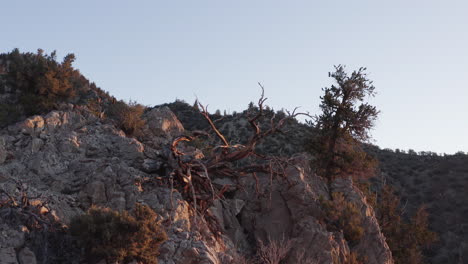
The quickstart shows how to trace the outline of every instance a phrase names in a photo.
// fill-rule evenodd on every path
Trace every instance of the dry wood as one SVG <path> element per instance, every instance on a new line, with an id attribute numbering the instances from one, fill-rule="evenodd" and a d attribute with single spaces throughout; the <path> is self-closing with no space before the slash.
<path id="1" fill-rule="evenodd" d="M 174 139 L 171 145 L 172 157 L 175 162 L 172 162 L 173 172 L 173 180 L 184 186 L 182 191 L 192 199 L 195 210 L 199 210 L 202 214 L 211 206 L 216 199 L 222 199 L 223 193 L 229 189 L 229 186 L 223 186 L 220 190 L 216 189 L 211 180 L 210 174 L 214 174 L 220 176 L 231 177 L 236 179 L 246 175 L 253 175 L 256 180 L 256 188 L 257 194 L 259 193 L 257 172 L 270 173 L 270 177 L 283 174 L 288 161 L 284 158 L 272 157 L 261 155 L 255 152 L 255 148 L 260 141 L 269 136 L 276 133 L 282 133 L 281 129 L 284 125 L 286 120 L 294 118 L 300 115 L 305 115 L 310 116 L 306 113 L 296 113 L 297 107 L 291 112 L 287 112 L 286 116 L 276 121 L 276 117 L 274 114 L 269 121 L 269 129 L 262 130 L 259 122 L 265 117 L 264 106 L 266 100 L 264 87 L 259 83 L 261 90 L 261 95 L 257 103 L 258 111 L 252 116 L 248 118 L 248 122 L 253 131 L 253 134 L 245 145 L 237 144 L 231 144 L 221 132 L 215 124 L 218 120 L 213 121 L 209 114 L 206 106 L 197 101 L 201 113 L 207 121 L 211 129 L 222 144 L 213 147 L 211 154 L 203 159 L 187 158 L 183 158 L 186 154 L 179 147 L 179 143 L 192 141 L 202 136 L 209 136 L 208 133 L 201 131 L 194 131 L 191 136 L 180 136 Z M 251 159 L 248 165 L 239 166 L 233 166 L 233 163 L 250 157 Z"/>

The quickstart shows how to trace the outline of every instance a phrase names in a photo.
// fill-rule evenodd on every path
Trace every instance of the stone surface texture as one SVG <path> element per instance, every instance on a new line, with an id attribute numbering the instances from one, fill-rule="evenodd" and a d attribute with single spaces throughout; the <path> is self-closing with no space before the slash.
<path id="1" fill-rule="evenodd" d="M 137 202 L 146 204 L 155 210 L 168 235 L 169 239 L 161 246 L 159 264 L 223 264 L 236 263 L 236 254 L 253 255 L 258 241 L 290 240 L 293 245 L 285 263 L 346 263 L 351 250 L 341 232 L 328 232 L 324 224 L 319 198 L 328 196 L 327 186 L 321 178 L 313 174 L 309 166 L 310 157 L 304 154 L 294 156 L 290 161 L 283 177 L 258 174 L 258 182 L 250 175 L 243 176 L 239 182 L 242 188 L 233 188 L 229 195 L 213 204 L 208 211 L 217 221 L 222 230 L 221 234 L 214 234 L 207 223 L 177 191 L 173 192 L 157 180 L 168 176 L 169 142 L 176 136 L 184 133 L 184 127 L 167 107 L 150 109 L 145 115 L 144 139 L 139 140 L 128 137 L 108 120 L 97 118 L 84 107 L 70 107 L 62 111 L 54 111 L 42 116 L 34 116 L 0 131 L 0 188 L 19 199 L 18 183 L 32 197 L 40 197 L 35 205 L 40 209 L 42 200 L 47 202 L 39 212 L 53 216 L 64 225 L 68 225 L 73 217 L 82 214 L 92 205 L 106 206 L 118 210 L 131 210 Z M 345 197 L 359 207 L 365 220 L 365 236 L 354 250 L 367 257 L 370 264 L 388 264 L 393 263 L 390 251 L 381 232 L 372 208 L 367 204 L 363 194 L 354 187 L 351 181 L 341 180 L 333 183 L 333 188 L 343 193 Z M 29 231 L 16 222 L 0 217 L 0 263 L 42 263 L 46 257 L 41 247 L 28 244 Z M 238 183 L 235 179 L 211 175 L 214 184 L 224 185 Z M 194 150 L 194 158 L 204 158 L 200 150 Z M 69 263 L 77 263 L 77 259 L 68 259 Z"/>

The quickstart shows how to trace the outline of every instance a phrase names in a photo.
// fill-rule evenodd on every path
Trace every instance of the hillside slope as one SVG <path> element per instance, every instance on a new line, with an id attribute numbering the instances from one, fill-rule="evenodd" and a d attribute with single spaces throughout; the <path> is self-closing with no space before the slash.
<path id="1" fill-rule="evenodd" d="M 150 108 L 118 101 L 98 88 L 72 67 L 73 55 L 67 55 L 62 62 L 57 62 L 55 54 L 23 53 L 15 50 L 0 57 L 0 263 L 162 263 L 166 264 L 207 263 L 217 264 L 242 263 L 360 263 L 391 264 L 394 260 L 372 209 L 361 191 L 348 179 L 339 179 L 328 184 L 310 168 L 311 155 L 303 153 L 305 140 L 311 136 L 312 129 L 287 116 L 284 112 L 258 111 L 261 104 L 235 116 L 211 116 L 220 132 L 206 124 L 207 119 L 194 109 L 182 103 Z M 175 107 L 181 121 L 169 110 Z M 229 139 L 221 143 L 219 133 Z M 332 200 L 330 187 L 336 194 Z"/>
<path id="2" fill-rule="evenodd" d="M 468 186 L 468 156 L 463 154 L 439 156 L 429 152 L 423 152 L 418 155 L 414 152 L 407 153 L 399 151 L 385 150 L 380 150 L 375 147 L 368 150 L 378 158 L 382 175 L 382 180 L 395 187 L 405 204 L 407 213 L 414 212 L 419 206 L 425 205 L 428 209 L 431 228 L 439 235 L 439 240 L 428 253 L 432 263 L 465 263 L 468 259 L 468 232 L 466 219 L 468 215 L 468 206 L 465 202 L 468 198 L 467 190 Z"/>
<path id="3" fill-rule="evenodd" d="M 253 176 L 235 178 L 218 175 L 210 175 L 215 185 L 230 187 L 229 191 L 209 208 L 204 217 L 196 213 L 184 194 L 175 191 L 170 198 L 170 189 L 166 184 L 170 167 L 168 145 L 175 134 L 184 133 L 182 126 L 167 108 L 154 108 L 145 115 L 147 123 L 145 130 L 146 144 L 127 136 L 108 121 L 97 118 L 84 107 L 71 107 L 40 116 L 34 116 L 0 131 L 1 141 L 0 190 L 9 196 L 1 196 L 4 201 L 11 197 L 20 202 L 23 196 L 29 200 L 29 205 L 38 209 L 47 226 L 49 217 L 62 225 L 68 225 L 73 217 L 82 214 L 92 205 L 106 206 L 116 210 L 131 210 L 137 202 L 149 205 L 159 216 L 158 220 L 167 232 L 169 239 L 160 247 L 160 263 L 236 263 L 239 253 L 249 256 L 261 240 L 264 244 L 284 238 L 292 244 L 285 263 L 298 263 L 297 258 L 307 259 L 312 263 L 348 263 L 350 256 L 350 248 L 362 256 L 367 256 L 368 263 L 392 263 L 391 254 L 380 231 L 372 209 L 368 206 L 362 193 L 356 189 L 350 181 L 342 181 L 335 183 L 348 201 L 356 205 L 361 213 L 365 224 L 364 236 L 357 244 L 350 246 L 341 233 L 328 231 L 324 225 L 320 199 L 327 199 L 327 188 L 322 179 L 311 173 L 307 156 L 301 155 L 292 157 L 283 177 L 258 173 L 256 182 Z M 19 259 L 29 256 L 39 263 L 79 263 L 80 253 L 73 249 L 73 240 L 66 232 L 31 226 L 33 219 L 23 218 L 13 220 L 5 216 L 5 210 L 13 210 L 4 205 L 1 209 L 2 233 L 9 235 L 1 240 L 1 260 L 6 260 L 9 254 L 17 254 Z M 216 222 L 219 229 L 212 228 Z M 17 263 L 14 256 L 11 263 Z"/>
<path id="4" fill-rule="evenodd" d="M 182 124 L 167 106 L 149 108 L 117 101 L 88 81 L 71 66 L 75 56 L 69 55 L 59 64 L 54 54 L 46 55 L 41 51 L 23 54 L 16 50 L 0 57 L 0 263 L 100 263 L 107 261 L 154 263 L 268 263 L 281 261 L 285 263 L 394 263 L 373 211 L 365 197 L 350 180 L 340 179 L 328 185 L 309 166 L 311 157 L 302 153 L 304 141 L 312 131 L 279 111 L 273 119 L 273 112 L 269 110 L 259 116 L 258 131 L 268 131 L 275 122 L 286 124 L 260 137 L 259 145 L 249 143 L 252 136 L 247 117 L 259 114 L 258 108 L 253 107 L 244 113 L 215 122 L 230 141 L 222 146 L 200 119 L 200 114 L 180 104 L 190 115 L 183 117 L 178 111 Z M 163 243 L 148 247 L 142 242 L 148 233 L 139 233 L 141 221 L 153 222 L 153 231 L 164 230 L 159 236 Z M 330 187 L 340 193 L 333 201 L 329 196 Z M 139 235 L 139 239 L 125 236 L 127 234 Z M 140 219 L 151 216 L 155 219 Z"/>
<path id="5" fill-rule="evenodd" d="M 377 177 L 371 179 L 372 185 L 372 191 L 379 195 L 383 183 L 390 185 L 396 190 L 401 199 L 401 204 L 404 213 L 403 218 L 408 219 L 422 206 L 426 207 L 429 213 L 430 228 L 438 234 L 438 241 L 425 251 L 429 263 L 463 263 L 464 257 L 468 254 L 467 249 L 468 238 L 463 220 L 467 211 L 463 202 L 467 200 L 465 189 L 468 172 L 468 156 L 460 154 L 456 155 L 437 156 L 430 152 L 408 154 L 401 151 L 397 152 L 388 149 L 384 150 L 372 145 L 366 145 L 365 150 L 377 158 L 379 166 Z M 292 121 L 284 129 L 291 132 L 285 135 L 276 135 L 258 145 L 259 149 L 267 148 L 268 152 L 277 155 L 285 154 L 292 155 L 305 151 L 307 147 L 307 142 L 314 134 L 314 130 L 309 126 Z M 217 124 L 225 134 L 234 139 L 245 137 L 250 134 L 246 126 L 242 129 L 233 129 L 241 126 L 247 117 L 252 115 L 254 109 L 233 115 L 212 117 L 219 120 Z M 167 104 L 181 120 L 185 121 L 190 128 L 197 129 L 208 125 L 200 114 L 191 106 L 181 101 Z M 264 125 L 268 127 L 268 118 Z M 272 116 L 272 111 L 268 114 Z"/>

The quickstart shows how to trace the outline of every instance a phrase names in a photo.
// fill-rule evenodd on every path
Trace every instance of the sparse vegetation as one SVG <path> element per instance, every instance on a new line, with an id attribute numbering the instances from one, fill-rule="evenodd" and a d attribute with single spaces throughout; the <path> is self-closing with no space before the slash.
<path id="1" fill-rule="evenodd" d="M 386 185 L 377 192 L 370 191 L 371 185 L 367 184 L 360 184 L 360 188 L 366 195 L 370 204 L 373 206 L 382 231 L 386 238 L 386 241 L 392 252 L 393 257 L 396 264 L 407 264 L 425 263 L 426 258 L 424 253 L 437 239 L 436 233 L 430 230 L 428 223 L 428 214 L 424 206 L 419 207 L 411 218 L 404 211 L 400 202 L 400 197 L 397 196 L 393 187 Z"/>
<path id="2" fill-rule="evenodd" d="M 351 246 L 357 244 L 362 237 L 364 233 L 364 229 L 362 223 L 361 213 L 355 204 L 346 200 L 343 194 L 334 192 L 332 200 L 326 200 L 322 199 L 321 201 L 325 216 L 325 220 L 328 230 L 333 231 L 343 231 L 344 236 L 345 238 Z"/>
<path id="3" fill-rule="evenodd" d="M 316 118 L 314 126 L 309 128 L 286 116 L 284 111 L 275 112 L 267 106 L 263 109 L 251 103 L 245 112 L 230 115 L 219 110 L 211 115 L 196 102 L 193 107 L 180 100 L 168 105 L 189 130 L 206 129 L 209 125 L 208 120 L 212 119 L 221 132 L 231 140 L 222 146 L 215 142 L 202 141 L 195 133 L 186 132 L 192 140 L 190 144 L 217 158 L 211 159 L 203 170 L 189 164 L 178 177 L 182 187 L 187 171 L 201 179 L 205 172 L 220 172 L 223 168 L 226 175 L 244 166 L 238 159 L 243 155 L 252 157 L 255 149 L 255 154 L 288 156 L 303 150 L 303 139 L 311 135 L 308 146 L 314 157 L 313 166 L 318 174 L 327 178 L 329 182 L 337 178 L 352 176 L 355 180 L 373 176 L 377 163 L 372 154 L 379 157 L 381 169 L 388 175 L 389 183 L 383 188 L 371 191 L 371 182 L 359 182 L 361 189 L 366 192 L 367 200 L 375 209 L 376 215 L 397 263 L 424 263 L 424 254 L 436 240 L 435 234 L 430 230 L 428 212 L 421 204 L 428 201 L 432 210 L 457 224 L 448 225 L 438 217 L 431 219 L 431 229 L 434 225 L 441 232 L 465 236 L 467 232 L 461 219 L 468 214 L 468 209 L 464 208 L 467 153 L 461 151 L 452 156 L 426 151 L 384 149 L 378 151 L 362 143 L 370 139 L 368 134 L 378 114 L 376 108 L 364 102 L 365 98 L 374 95 L 374 87 L 362 68 L 348 75 L 341 65 L 330 75 L 337 83 L 325 89 L 321 106 L 322 114 Z M 75 58 L 73 54 L 67 55 L 62 62 L 57 62 L 55 51 L 49 55 L 40 50 L 36 53 L 21 53 L 16 49 L 10 53 L 0 55 L 0 60 L 9 62 L 8 70 L 0 76 L 0 94 L 15 94 L 19 96 L 0 105 L 0 127 L 8 125 L 27 115 L 40 114 L 56 109 L 60 103 L 85 104 L 90 112 L 100 118 L 106 116 L 128 135 L 139 136 L 145 123 L 142 117 L 146 108 L 134 102 L 114 101 L 104 103 L 100 97 L 110 97 L 85 79 L 72 65 Z M 149 207 L 137 205 L 134 212 L 116 212 L 106 208 L 91 208 L 88 213 L 74 220 L 71 226 L 71 231 L 84 249 L 86 261 L 92 263 L 102 259 L 127 262 L 137 260 L 146 263 L 155 263 L 159 245 L 166 239 L 165 233 L 154 220 L 156 216 Z M 341 231 L 351 247 L 359 242 L 364 233 L 360 210 L 340 193 L 333 193 L 330 188 L 331 200 L 321 200 L 328 231 Z M 280 263 L 287 255 L 291 247 L 290 241 L 275 241 L 269 240 L 265 243 L 259 242 L 257 257 L 264 263 Z M 195 180 L 189 184 L 202 191 L 208 199 L 222 196 L 225 190 L 213 188 L 209 180 Z M 183 192 L 186 198 L 203 211 L 207 203 L 194 194 Z M 294 135 L 286 135 L 274 125 L 284 121 L 284 126 L 293 127 Z M 452 245 L 458 241 L 455 235 L 442 236 L 444 245 Z M 214 161 L 222 160 L 239 162 L 232 166 L 219 167 Z M 366 263 L 353 252 L 347 263 Z M 408 202 L 408 206 L 402 206 L 396 190 Z M 93 97 L 79 97 L 89 90 L 96 92 Z M 174 144 L 174 154 L 180 153 Z M 239 262 L 250 261 L 239 257 Z M 388 186 L 393 184 L 397 190 Z"/>
<path id="4" fill-rule="evenodd" d="M 21 115 L 21 112 L 17 105 L 11 104 L 0 104 L 0 127 L 3 127 L 12 123 L 13 123 L 18 120 Z"/>
<path id="5" fill-rule="evenodd" d="M 422 247 L 422 252 L 428 263 L 456 263 L 465 253 L 464 248 L 460 243 L 468 234 L 464 220 L 468 215 L 468 206 L 465 202 L 468 198 L 468 194 L 465 190 L 467 185 L 467 173 L 468 155 L 437 155 L 433 152 L 427 151 L 422 152 L 410 151 L 396 151 L 382 150 L 374 146 L 366 146 L 366 151 L 378 158 L 382 177 L 385 183 L 393 188 L 393 192 L 397 197 L 401 208 L 405 208 L 402 221 L 407 223 L 422 205 L 426 205 L 429 223 L 429 229 L 438 235 L 438 239 L 428 247 Z M 377 192 L 379 197 L 382 198 L 380 183 L 375 181 L 373 192 Z M 424 168 L 416 170 L 412 173 L 409 172 L 415 167 Z M 456 244 L 460 246 L 450 246 Z"/>
<path id="6" fill-rule="evenodd" d="M 267 264 L 280 264 L 282 260 L 284 260 L 287 256 L 292 247 L 292 240 L 288 239 L 283 236 L 280 240 L 276 240 L 269 237 L 267 243 L 265 243 L 260 240 L 258 242 L 257 253 L 258 263 Z"/>
<path id="7" fill-rule="evenodd" d="M 86 261 L 90 263 L 96 263 L 104 258 L 107 261 L 116 261 L 127 263 L 133 260 L 141 261 L 147 264 L 157 264 L 158 249 L 161 243 L 167 239 L 166 234 L 156 220 L 156 214 L 152 209 L 144 205 L 137 204 L 133 213 L 114 211 L 108 208 L 91 207 L 87 213 L 74 219 L 71 224 L 71 232 L 77 238 L 79 243 L 84 249 Z"/>
<path id="8" fill-rule="evenodd" d="M 14 90 L 19 90 L 21 94 L 19 103 L 23 106 L 26 115 L 30 115 L 42 113 L 53 109 L 58 101 L 62 101 L 74 97 L 79 89 L 86 84 L 81 79 L 80 73 L 71 66 L 76 57 L 72 54 L 68 54 L 61 63 L 57 62 L 55 51 L 49 55 L 40 50 L 36 54 L 30 53 L 20 53 L 18 49 L 14 49 L 11 53 L 4 55 L 4 59 L 9 61 L 9 67 L 7 77 L 7 85 L 13 87 Z"/>
<path id="9" fill-rule="evenodd" d="M 127 135 L 133 135 L 138 136 L 140 133 L 142 128 L 145 124 L 145 121 L 141 118 L 145 110 L 145 107 L 135 102 L 131 101 L 128 104 L 123 101 L 119 101 L 110 105 L 108 109 L 108 117 L 116 121 L 116 126 L 123 130 Z"/>
<path id="10" fill-rule="evenodd" d="M 94 91 L 97 96 L 109 98 L 110 96 L 98 88 L 94 83 L 90 83 L 78 70 L 74 69 L 72 65 L 75 60 L 74 54 L 67 54 L 61 62 L 57 61 L 56 52 L 49 54 L 40 49 L 35 53 L 21 53 L 17 48 L 9 53 L 0 54 L 0 60 L 2 72 L 0 76 L 0 95 L 3 95 L 0 110 L 0 126 L 5 126 L 18 121 L 22 118 L 33 115 L 46 113 L 57 108 L 60 103 L 87 104 L 80 100 L 87 96 L 88 91 Z"/>
<path id="11" fill-rule="evenodd" d="M 387 238 L 387 242 L 392 252 L 396 264 L 418 264 L 426 262 L 422 251 L 436 241 L 436 237 L 435 233 L 429 230 L 428 223 L 428 214 L 424 207 L 421 207 L 416 211 L 411 219 L 406 219 L 400 204 L 400 198 L 395 195 L 393 188 L 387 185 L 381 191 L 375 208 L 377 218 L 381 226 L 382 231 Z"/>

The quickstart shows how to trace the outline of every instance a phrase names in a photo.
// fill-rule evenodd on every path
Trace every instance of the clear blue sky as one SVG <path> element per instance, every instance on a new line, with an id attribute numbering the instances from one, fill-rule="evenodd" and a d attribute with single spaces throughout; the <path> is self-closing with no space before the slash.
<path id="1" fill-rule="evenodd" d="M 301 107 L 305 111 L 317 113 L 321 88 L 332 84 L 327 74 L 337 64 L 344 64 L 351 70 L 361 66 L 367 67 L 379 95 L 371 101 L 382 111 L 373 135 L 376 144 L 382 147 L 422 150 L 452 153 L 458 150 L 468 151 L 468 2 L 464 1 L 238 1 L 96 1 L 31 0 L 27 1 L 5 1 L 1 3 L 0 50 L 6 52 L 18 47 L 22 51 L 36 51 L 38 47 L 48 52 L 57 50 L 59 57 L 72 52 L 77 56 L 76 67 L 91 80 L 120 99 L 132 99 L 149 106 L 172 101 L 177 98 L 192 103 L 196 96 L 212 110 L 218 109 L 232 111 L 245 109 L 249 101 L 257 100 L 259 93 L 258 80 L 265 86 L 269 104 L 275 109 Z"/>

